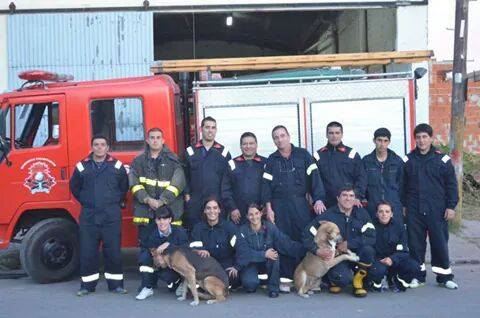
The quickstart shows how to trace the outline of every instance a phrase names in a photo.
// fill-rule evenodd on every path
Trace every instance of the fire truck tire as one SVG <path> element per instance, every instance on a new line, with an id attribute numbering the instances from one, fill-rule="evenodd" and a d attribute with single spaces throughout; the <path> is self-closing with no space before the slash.
<path id="1" fill-rule="evenodd" d="M 35 224 L 27 233 L 22 241 L 20 252 L 20 260 L 23 268 L 28 275 L 37 283 L 50 283 L 64 280 L 69 278 L 78 271 L 79 259 L 78 229 L 76 224 L 70 221 L 59 218 L 52 218 L 43 220 Z"/>

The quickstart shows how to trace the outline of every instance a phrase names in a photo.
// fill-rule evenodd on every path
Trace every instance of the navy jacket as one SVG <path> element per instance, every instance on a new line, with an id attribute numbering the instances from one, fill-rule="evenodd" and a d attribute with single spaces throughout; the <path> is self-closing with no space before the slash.
<path id="1" fill-rule="evenodd" d="M 312 157 L 309 152 L 302 148 L 296 147 L 292 145 L 292 151 L 290 157 L 287 159 L 283 157 L 278 150 L 270 155 L 266 163 L 263 176 L 262 199 L 264 203 L 269 202 L 273 199 L 284 199 L 290 197 L 298 197 L 305 198 L 306 193 L 310 194 L 314 202 L 318 200 L 325 201 L 325 191 L 317 168 Z"/>
<path id="2" fill-rule="evenodd" d="M 82 212 L 80 216 L 81 223 L 94 224 L 100 224 L 121 221 L 120 205 L 124 199 L 129 187 L 127 174 L 122 162 L 108 155 L 102 164 L 97 165 L 92 158 L 92 153 L 88 157 L 77 163 L 76 167 L 70 180 L 70 189 L 74 197 L 79 201 L 82 206 Z"/>
<path id="3" fill-rule="evenodd" d="M 428 154 L 422 155 L 417 148 L 408 154 L 405 163 L 405 190 L 407 213 L 419 213 L 437 218 L 443 218 L 446 207 L 454 210 L 458 202 L 458 192 L 457 181 L 453 165 L 449 156 L 441 152 L 432 146 Z"/>
<path id="4" fill-rule="evenodd" d="M 406 232 L 404 225 L 393 218 L 388 224 L 384 225 L 379 222 L 378 219 L 374 219 L 374 223 L 376 234 L 376 241 L 375 245 L 376 259 L 379 260 L 387 257 L 391 258 L 394 264 L 398 264 L 404 256 L 409 254 Z"/>
<path id="5" fill-rule="evenodd" d="M 266 261 L 265 254 L 266 251 L 271 248 L 275 249 L 278 253 L 300 259 L 305 255 L 305 250 L 301 243 L 293 240 L 283 233 L 272 223 L 268 221 L 262 221 L 262 225 L 259 231 L 255 232 L 251 227 L 249 223 L 243 224 L 240 228 L 240 232 L 247 242 L 249 253 L 249 262 L 262 262 Z"/>
<path id="6" fill-rule="evenodd" d="M 377 205 L 380 201 L 385 200 L 392 204 L 395 216 L 398 220 L 402 220 L 402 215 L 404 183 L 404 161 L 393 151 L 388 149 L 387 159 L 382 163 L 377 160 L 375 150 L 371 153 L 363 158 L 363 163 L 367 176 L 368 181 L 366 195 L 368 202 L 367 210 L 368 210 L 372 219 L 375 218 Z"/>
<path id="7" fill-rule="evenodd" d="M 225 220 L 220 220 L 217 224 L 212 227 L 205 220 L 195 225 L 191 233 L 190 247 L 201 250 L 207 250 L 222 266 L 225 269 L 229 267 L 234 267 L 238 270 L 241 270 L 244 266 L 248 264 L 247 247 L 245 240 L 239 233 L 237 227 L 230 222 Z"/>
<path id="8" fill-rule="evenodd" d="M 170 244 L 169 248 L 174 246 L 179 247 L 187 247 L 189 242 L 188 237 L 187 231 L 180 226 L 171 225 L 171 233 L 166 237 L 161 237 L 158 228 L 155 223 L 155 225 L 151 226 L 151 230 L 146 238 L 139 243 L 142 248 L 156 248 L 165 242 L 169 242 Z"/>
<path id="9" fill-rule="evenodd" d="M 339 145 L 335 146 L 328 144 L 314 153 L 314 157 L 318 166 L 323 183 L 325 187 L 326 195 L 326 204 L 328 208 L 337 204 L 338 191 L 345 186 L 351 186 L 355 188 L 356 196 L 362 201 L 365 197 L 365 193 L 367 182 L 366 176 L 360 156 L 355 150 L 340 143 Z"/>
<path id="10" fill-rule="evenodd" d="M 349 218 L 339 209 L 338 204 L 330 208 L 325 212 L 315 217 L 315 218 L 305 229 L 302 236 L 302 240 L 305 248 L 314 254 L 318 248 L 314 241 L 315 234 L 320 225 L 319 221 L 329 221 L 335 223 L 339 228 L 342 238 L 347 241 L 347 247 L 353 251 L 365 245 L 369 245 L 373 247 L 375 243 L 375 228 L 371 221 L 369 214 L 365 209 L 354 206 Z"/>
<path id="11" fill-rule="evenodd" d="M 193 146 L 187 148 L 186 153 L 186 168 L 185 172 L 187 177 L 187 185 L 183 192 L 197 198 L 201 202 L 211 196 L 215 196 L 220 199 L 221 193 L 222 183 L 228 182 L 227 167 L 227 163 L 231 158 L 229 151 L 222 145 L 217 142 L 207 151 L 200 140 Z"/>
<path id="12" fill-rule="evenodd" d="M 228 162 L 229 166 L 228 168 L 230 180 L 228 187 L 223 189 L 222 199 L 226 207 L 226 211 L 230 212 L 236 209 L 240 210 L 242 216 L 242 220 L 244 222 L 249 203 L 254 203 L 261 204 L 261 198 L 262 176 L 266 158 L 256 155 L 252 160 L 246 160 L 243 156 L 239 156 L 233 159 Z"/>

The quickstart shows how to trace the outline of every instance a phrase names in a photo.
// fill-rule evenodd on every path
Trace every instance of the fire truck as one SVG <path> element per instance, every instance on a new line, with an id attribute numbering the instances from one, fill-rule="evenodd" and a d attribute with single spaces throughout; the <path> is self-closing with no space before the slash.
<path id="1" fill-rule="evenodd" d="M 400 154 L 404 154 L 412 147 L 411 132 L 415 123 L 415 77 L 413 73 L 328 75 L 317 73 L 287 75 L 283 73 L 258 77 L 198 81 L 193 83 L 193 112 L 186 112 L 181 102 L 179 86 L 168 75 L 164 75 L 81 82 L 73 82 L 69 76 L 41 71 L 30 71 L 19 74 L 26 83 L 17 90 L 0 95 L 0 249 L 5 249 L 12 243 L 20 243 L 20 257 L 23 268 L 34 281 L 41 283 L 55 282 L 72 276 L 78 268 L 79 256 L 77 224 L 81 207 L 69 191 L 69 180 L 77 162 L 89 154 L 91 137 L 96 134 L 106 135 L 111 142 L 110 153 L 128 166 L 139 152 L 143 150 L 146 130 L 159 126 L 164 132 L 166 144 L 180 156 L 191 139 L 199 138 L 193 128 L 193 136 L 187 136 L 191 122 L 197 126 L 204 116 L 214 116 L 217 120 L 218 140 L 229 147 L 233 155 L 239 153 L 239 135 L 247 129 L 257 134 L 260 154 L 267 155 L 275 150 L 270 135 L 273 126 L 283 124 L 290 129 L 293 144 L 314 151 L 325 143 L 325 125 L 330 119 L 345 123 L 345 143 L 356 146 L 363 155 L 370 151 L 373 131 L 381 125 L 393 131 L 392 147 Z M 132 198 L 129 194 L 122 212 L 122 247 L 136 247 L 136 229 L 132 222 Z"/>

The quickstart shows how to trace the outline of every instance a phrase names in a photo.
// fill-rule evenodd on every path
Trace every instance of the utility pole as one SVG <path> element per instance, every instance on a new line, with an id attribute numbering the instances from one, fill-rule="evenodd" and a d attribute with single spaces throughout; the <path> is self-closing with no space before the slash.
<path id="1" fill-rule="evenodd" d="M 465 104 L 467 97 L 467 88 L 468 80 L 466 72 L 467 50 L 468 28 L 468 0 L 456 0 L 455 23 L 454 53 L 453 74 L 451 114 L 450 145 L 452 160 L 455 170 L 457 178 L 459 190 L 459 203 L 456 210 L 456 215 L 452 225 L 455 230 L 460 227 L 462 218 L 463 176 L 463 144 L 465 125 Z"/>

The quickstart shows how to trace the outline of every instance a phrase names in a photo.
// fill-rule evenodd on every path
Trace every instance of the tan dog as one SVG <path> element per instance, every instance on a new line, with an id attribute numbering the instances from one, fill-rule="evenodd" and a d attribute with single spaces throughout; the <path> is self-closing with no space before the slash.
<path id="1" fill-rule="evenodd" d="M 189 304 L 195 306 L 199 304 L 199 297 L 207 300 L 207 304 L 211 304 L 225 300 L 228 293 L 228 277 L 225 271 L 219 263 L 212 257 L 202 258 L 190 248 L 178 247 L 168 249 L 161 253 L 156 249 L 150 249 L 156 267 L 164 268 L 169 267 L 182 276 L 192 294 L 194 301 Z M 188 288 L 184 288 L 182 297 L 176 298 L 181 301 L 186 300 Z M 197 283 L 204 290 L 209 294 L 202 293 L 197 291 Z"/>
<path id="2" fill-rule="evenodd" d="M 348 254 L 343 254 L 335 257 L 329 261 L 325 261 L 320 257 L 309 252 L 297 267 L 294 274 L 294 281 L 298 295 L 305 298 L 309 297 L 308 293 L 311 289 L 319 284 L 321 279 L 328 271 L 332 267 L 345 260 L 354 261 L 358 261 L 359 257 L 354 253 L 348 250 Z M 320 226 L 317 231 L 313 226 L 310 230 L 315 236 L 314 241 L 319 249 L 329 248 L 335 253 L 336 246 L 342 239 L 338 226 L 331 222 L 325 221 L 321 221 Z"/>

